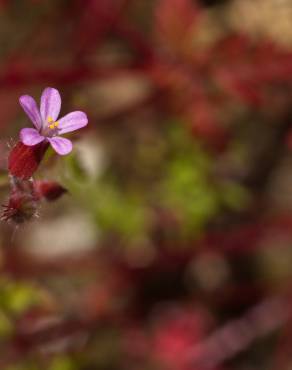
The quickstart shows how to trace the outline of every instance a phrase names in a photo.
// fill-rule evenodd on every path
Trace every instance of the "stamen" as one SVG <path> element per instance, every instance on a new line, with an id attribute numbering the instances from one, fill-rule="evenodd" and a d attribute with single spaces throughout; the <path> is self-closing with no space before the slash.
<path id="1" fill-rule="evenodd" d="M 54 122 L 54 119 L 53 121 L 52 117 L 49 116 L 47 119 L 48 123 L 49 123 L 48 127 L 51 129 L 54 129 L 58 127 L 59 126 L 59 122 L 58 121 Z"/>

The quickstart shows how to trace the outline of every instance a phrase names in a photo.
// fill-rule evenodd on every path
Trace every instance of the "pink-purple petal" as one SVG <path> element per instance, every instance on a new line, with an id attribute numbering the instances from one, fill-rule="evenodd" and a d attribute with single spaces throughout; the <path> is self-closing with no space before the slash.
<path id="1" fill-rule="evenodd" d="M 88 121 L 87 115 L 83 112 L 79 111 L 75 111 L 66 115 L 57 121 L 59 122 L 58 131 L 59 134 L 63 134 L 77 130 L 87 125 Z"/>
<path id="2" fill-rule="evenodd" d="M 61 98 L 59 93 L 57 89 L 49 87 L 47 87 L 43 92 L 41 97 L 40 110 L 42 118 L 45 124 L 47 123 L 48 117 L 50 117 L 55 121 L 56 121 L 59 115 L 61 107 Z"/>
<path id="3" fill-rule="evenodd" d="M 30 128 L 23 128 L 20 132 L 20 141 L 24 144 L 28 146 L 32 146 L 37 144 L 41 142 L 45 139 L 45 137 L 39 134 L 39 133 L 36 129 Z"/>
<path id="4" fill-rule="evenodd" d="M 72 142 L 69 140 L 68 139 L 56 136 L 56 137 L 47 138 L 54 150 L 60 155 L 65 155 L 71 152 L 72 148 Z"/>
<path id="5" fill-rule="evenodd" d="M 22 95 L 19 99 L 20 104 L 25 112 L 32 122 L 37 129 L 40 130 L 42 126 L 42 121 L 39 109 L 36 102 L 31 96 L 27 95 Z"/>

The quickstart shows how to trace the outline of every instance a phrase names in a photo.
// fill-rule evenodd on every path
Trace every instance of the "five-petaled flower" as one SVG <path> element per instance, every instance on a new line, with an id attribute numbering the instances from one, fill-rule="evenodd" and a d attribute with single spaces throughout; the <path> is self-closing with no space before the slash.
<path id="1" fill-rule="evenodd" d="M 56 152 L 61 155 L 65 155 L 72 151 L 72 141 L 58 136 L 81 128 L 87 125 L 88 121 L 86 114 L 80 111 L 75 111 L 68 114 L 58 120 L 61 107 L 61 98 L 58 90 L 48 87 L 43 91 L 39 109 L 35 100 L 30 95 L 22 95 L 19 100 L 22 107 L 36 128 L 23 128 L 20 132 L 20 139 L 22 143 L 28 146 L 33 146 L 43 141 L 48 141 Z"/>

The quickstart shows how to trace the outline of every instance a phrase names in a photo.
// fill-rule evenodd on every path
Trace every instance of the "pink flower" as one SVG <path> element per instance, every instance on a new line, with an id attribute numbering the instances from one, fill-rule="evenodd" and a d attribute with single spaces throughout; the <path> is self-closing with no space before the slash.
<path id="1" fill-rule="evenodd" d="M 43 91 L 39 109 L 35 100 L 30 95 L 24 95 L 20 97 L 19 101 L 22 107 L 36 128 L 23 128 L 20 132 L 20 139 L 22 143 L 28 146 L 33 146 L 47 140 L 57 153 L 61 155 L 65 155 L 71 152 L 72 148 L 72 142 L 65 138 L 58 136 L 66 133 L 77 130 L 87 125 L 88 121 L 86 114 L 80 111 L 75 111 L 68 114 L 58 120 L 61 107 L 61 98 L 58 90 L 48 87 Z"/>

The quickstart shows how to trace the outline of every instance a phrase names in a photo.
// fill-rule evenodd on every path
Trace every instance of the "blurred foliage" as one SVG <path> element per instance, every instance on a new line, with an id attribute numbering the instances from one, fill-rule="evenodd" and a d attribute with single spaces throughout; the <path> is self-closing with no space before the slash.
<path id="1" fill-rule="evenodd" d="M 135 185 L 132 184 L 133 179 L 131 174 L 129 179 L 125 173 L 121 178 L 117 178 L 110 170 L 105 168 L 96 181 L 91 178 L 82 168 L 78 155 L 69 156 L 66 160 L 67 164 L 66 173 L 63 180 L 66 186 L 76 199 L 80 199 L 82 205 L 88 207 L 98 226 L 105 234 L 115 232 L 120 237 L 130 243 L 147 237 L 150 231 L 153 206 L 167 210 L 172 217 L 177 218 L 177 228 L 182 237 L 195 237 L 202 233 L 204 228 L 211 218 L 215 217 L 223 207 L 232 210 L 239 210 L 245 207 L 247 200 L 247 191 L 236 182 L 217 179 L 212 175 L 212 160 L 200 143 L 191 138 L 187 132 L 183 129 L 180 123 L 170 125 L 159 140 L 164 142 L 164 148 L 161 152 L 157 147 L 152 155 L 154 159 L 149 159 L 149 148 L 148 143 L 139 145 L 138 149 L 140 154 L 135 151 L 131 154 L 128 160 L 135 169 Z M 141 156 L 147 158 L 147 172 L 143 173 L 145 169 L 141 163 Z M 157 168 L 162 168 L 161 172 L 156 172 Z M 151 188 L 149 193 L 149 183 Z"/>
<path id="2" fill-rule="evenodd" d="M 64 186 L 68 191 L 63 198 L 42 203 L 39 218 L 21 227 L 1 223 L 0 324 L 0 369 L 9 370 L 215 370 L 290 369 L 292 364 L 291 293 L 292 198 L 291 194 L 292 92 L 291 5 L 289 1 L 263 0 L 198 1 L 194 0 L 0 0 L 0 97 L 1 101 L 0 184 L 3 203 L 7 200 L 7 158 L 11 145 L 17 142 L 19 128 L 28 125 L 16 101 L 21 94 L 30 94 L 36 97 L 45 86 L 54 86 L 62 92 L 62 111 L 82 110 L 88 114 L 90 123 L 86 129 L 73 133 L 74 149 L 70 156 L 58 157 L 49 149 L 36 175 L 36 180 Z"/>

